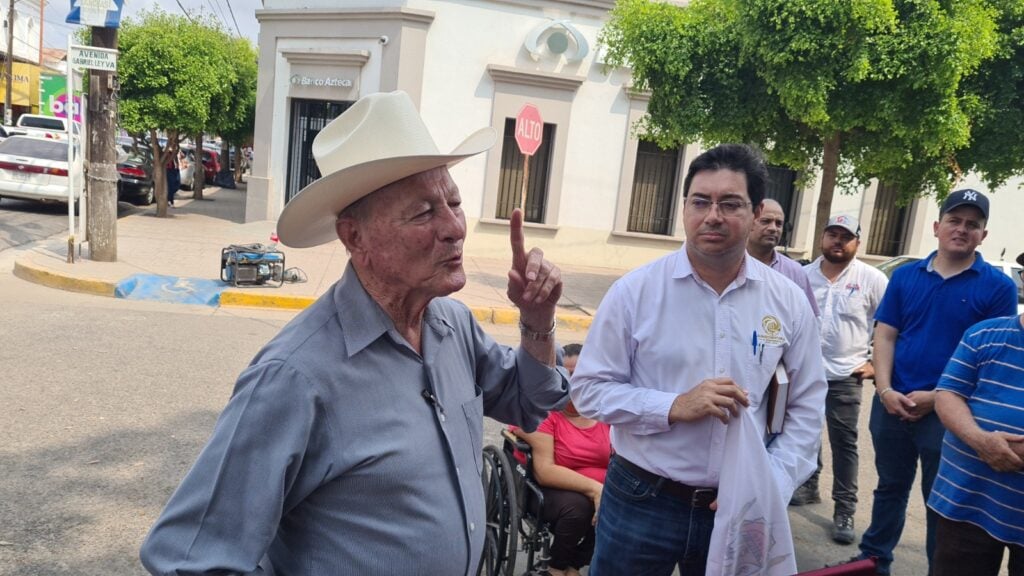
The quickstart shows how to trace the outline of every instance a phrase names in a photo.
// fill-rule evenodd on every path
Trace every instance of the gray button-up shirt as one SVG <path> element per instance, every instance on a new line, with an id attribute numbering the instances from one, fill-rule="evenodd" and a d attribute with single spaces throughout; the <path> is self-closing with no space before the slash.
<path id="1" fill-rule="evenodd" d="M 485 512 L 480 478 L 483 414 L 532 430 L 567 397 L 565 371 L 540 364 L 525 351 L 499 345 L 486 335 L 463 304 L 448 298 L 433 299 L 425 313 L 421 357 L 401 337 L 391 321 L 365 291 L 351 267 L 334 288 L 296 318 L 260 352 L 238 380 L 232 398 L 218 420 L 213 436 L 153 527 L 141 551 L 142 562 L 153 574 L 272 573 L 287 575 L 395 574 L 474 575 L 483 549 Z"/>

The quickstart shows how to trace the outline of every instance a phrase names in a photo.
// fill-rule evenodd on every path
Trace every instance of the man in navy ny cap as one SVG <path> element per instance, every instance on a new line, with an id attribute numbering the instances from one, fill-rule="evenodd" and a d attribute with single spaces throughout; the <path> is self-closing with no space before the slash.
<path id="1" fill-rule="evenodd" d="M 876 315 L 873 356 L 876 392 L 872 406 L 869 426 L 874 446 L 878 485 L 874 492 L 871 522 L 860 543 L 860 557 L 878 557 L 878 573 L 889 574 L 894 549 L 901 536 L 908 498 L 921 460 L 923 497 L 927 500 L 939 466 L 944 428 L 933 409 L 936 385 L 966 328 L 982 320 L 1016 314 L 1017 296 L 1013 280 L 984 261 L 976 249 L 986 237 L 989 198 L 974 189 L 954 191 L 941 206 L 939 220 L 932 225 L 938 243 L 937 250 L 919 262 L 895 270 Z M 926 549 L 930 565 L 935 547 L 936 512 L 928 508 Z"/>

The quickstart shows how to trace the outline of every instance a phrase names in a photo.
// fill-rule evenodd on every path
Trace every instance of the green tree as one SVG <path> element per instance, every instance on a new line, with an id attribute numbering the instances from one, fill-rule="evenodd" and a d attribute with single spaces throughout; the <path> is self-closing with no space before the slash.
<path id="1" fill-rule="evenodd" d="M 619 0 L 601 36 L 608 49 L 608 64 L 631 66 L 635 88 L 652 92 L 647 116 L 637 128 L 666 148 L 700 140 L 710 145 L 727 141 L 749 142 L 762 148 L 770 161 L 810 173 L 821 170 L 822 178 L 813 237 L 821 236 L 830 211 L 837 182 L 862 184 L 873 176 L 899 187 L 908 199 L 923 194 L 946 195 L 960 172 L 955 153 L 969 144 L 971 129 L 971 111 L 977 109 L 977 96 L 966 89 L 964 81 L 997 49 L 996 11 L 984 0 L 697 0 L 685 8 L 642 0 Z"/>
<path id="2" fill-rule="evenodd" d="M 153 152 L 158 217 L 167 216 L 166 164 L 177 155 L 181 141 L 188 135 L 201 134 L 211 120 L 211 102 L 225 99 L 224 93 L 234 80 L 234 74 L 227 56 L 225 34 L 212 20 L 167 14 L 158 8 L 122 22 L 119 41 L 121 54 L 117 63 L 121 86 L 119 108 L 122 127 L 130 133 L 144 135 Z M 160 143 L 160 134 L 166 135 L 166 144 Z M 197 173 L 202 174 L 201 164 L 197 164 Z M 201 199 L 201 179 L 197 197 Z"/>
<path id="3" fill-rule="evenodd" d="M 234 145 L 236 149 L 236 180 L 240 181 L 242 163 L 240 153 L 241 146 L 252 142 L 255 122 L 256 89 L 258 68 L 256 51 L 247 38 L 229 38 L 227 48 L 228 58 L 235 73 L 235 78 L 228 93 L 228 99 L 221 109 L 214 108 L 214 121 L 209 130 L 220 135 L 223 142 L 223 152 L 224 172 L 228 171 L 228 153 L 229 145 Z"/>
<path id="4" fill-rule="evenodd" d="M 992 4 L 999 9 L 998 25 L 999 33 L 997 53 L 994 58 L 985 62 L 977 72 L 965 80 L 965 92 L 978 96 L 978 106 L 975 112 L 970 145 L 957 156 L 963 170 L 977 170 L 991 188 L 1001 187 L 1011 176 L 1024 174 L 1024 3 L 1019 0 L 993 0 Z"/>

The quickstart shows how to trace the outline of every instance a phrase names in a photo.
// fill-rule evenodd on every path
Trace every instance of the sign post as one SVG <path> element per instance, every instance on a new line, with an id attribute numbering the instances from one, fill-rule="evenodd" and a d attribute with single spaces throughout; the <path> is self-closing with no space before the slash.
<path id="1" fill-rule="evenodd" d="M 533 104 L 527 103 L 521 109 L 516 118 L 515 127 L 515 138 L 520 151 L 524 156 L 524 166 L 523 181 L 520 202 L 520 208 L 523 212 L 525 222 L 525 209 L 529 176 L 529 160 L 541 145 L 543 134 L 543 123 L 538 109 Z"/>
<path id="2" fill-rule="evenodd" d="M 117 102 L 115 96 L 117 88 L 117 35 L 125 0 L 70 0 L 70 10 L 65 20 L 69 24 L 85 25 L 91 28 L 91 46 L 72 46 L 69 41 L 67 62 L 68 66 L 67 98 L 69 103 L 73 102 L 72 78 L 75 68 L 89 70 L 90 130 L 84 136 L 89 143 L 88 168 L 83 173 L 84 186 L 80 186 L 84 191 L 79 200 L 80 205 L 88 207 L 81 212 L 89 217 L 84 219 L 90 257 L 97 261 L 116 261 L 116 249 L 117 181 L 115 135 L 117 121 Z M 75 146 L 69 143 L 69 161 Z M 69 111 L 68 116 L 73 119 L 73 112 Z M 72 119 L 68 127 L 75 125 Z"/>

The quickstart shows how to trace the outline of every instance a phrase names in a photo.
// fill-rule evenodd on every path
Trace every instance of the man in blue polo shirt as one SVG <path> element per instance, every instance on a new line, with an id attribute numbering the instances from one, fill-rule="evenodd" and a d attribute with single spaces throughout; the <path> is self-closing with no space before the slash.
<path id="1" fill-rule="evenodd" d="M 869 427 L 874 445 L 878 484 L 874 494 L 871 522 L 860 543 L 861 557 L 878 557 L 878 573 L 888 575 L 894 549 L 901 537 L 907 504 L 920 458 L 923 496 L 928 497 L 939 465 L 944 427 L 933 410 L 936 384 L 965 330 L 981 320 L 1016 314 L 1017 298 L 1016 286 L 1010 278 L 985 262 L 976 250 L 987 234 L 985 227 L 989 212 L 989 200 L 979 191 L 967 189 L 953 192 L 942 205 L 939 220 L 932 225 L 939 249 L 923 260 L 895 271 L 877 312 L 873 356 L 876 396 L 872 404 Z M 930 508 L 927 513 L 926 551 L 931 564 L 937 516 Z"/>

